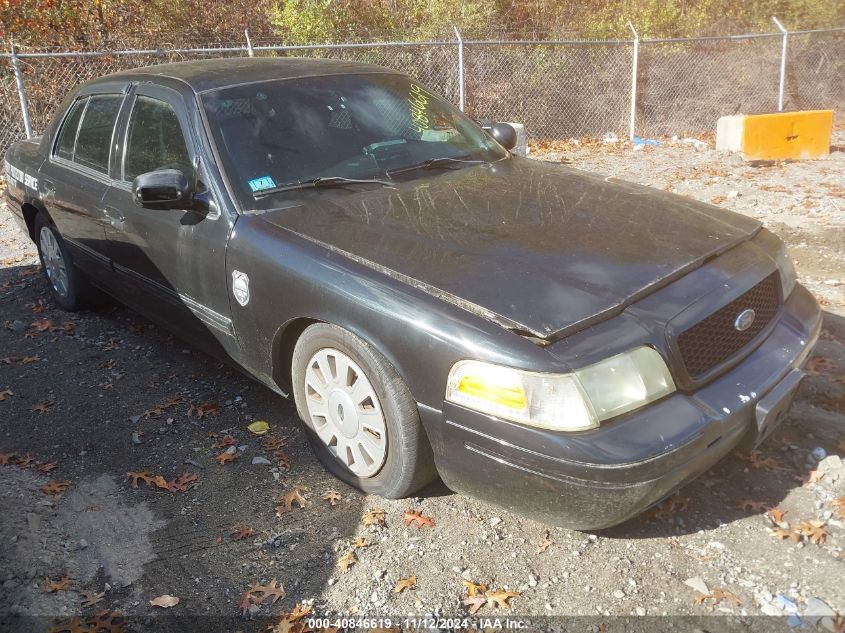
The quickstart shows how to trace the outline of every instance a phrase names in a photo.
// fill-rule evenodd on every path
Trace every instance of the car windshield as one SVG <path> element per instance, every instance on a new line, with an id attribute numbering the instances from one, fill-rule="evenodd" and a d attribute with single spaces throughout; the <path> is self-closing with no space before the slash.
<path id="1" fill-rule="evenodd" d="M 245 209 L 264 209 L 277 206 L 282 199 L 309 191 L 345 191 L 345 187 L 294 189 L 285 186 L 321 178 L 376 179 L 401 181 L 431 175 L 432 170 L 446 171 L 501 160 L 508 153 L 466 116 L 413 80 L 403 75 L 372 73 L 324 76 L 262 82 L 220 89 L 203 94 L 202 99 L 209 126 L 230 182 Z M 354 187 L 376 187 L 379 183 L 358 183 Z"/>

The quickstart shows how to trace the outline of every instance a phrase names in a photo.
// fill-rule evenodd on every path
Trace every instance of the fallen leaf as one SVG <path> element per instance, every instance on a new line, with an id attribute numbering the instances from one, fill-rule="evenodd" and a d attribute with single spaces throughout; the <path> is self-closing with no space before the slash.
<path id="1" fill-rule="evenodd" d="M 238 603 L 238 607 L 242 614 L 245 614 L 249 611 L 251 606 L 255 604 L 260 604 L 258 597 L 254 596 L 247 590 L 242 596 Z"/>
<path id="2" fill-rule="evenodd" d="M 166 608 L 170 608 L 176 605 L 180 602 L 179 598 L 175 596 L 165 594 L 157 597 L 149 601 L 149 604 L 154 607 Z"/>
<path id="3" fill-rule="evenodd" d="M 277 451 L 274 455 L 277 461 L 278 467 L 286 471 L 290 470 L 290 458 L 288 454 L 283 451 Z"/>
<path id="4" fill-rule="evenodd" d="M 31 327 L 35 329 L 38 332 L 44 332 L 48 330 L 53 327 L 53 321 L 49 319 L 40 319 L 31 323 Z"/>
<path id="5" fill-rule="evenodd" d="M 39 361 L 40 357 L 37 355 L 33 356 L 27 356 L 21 359 L 20 363 L 23 364 L 32 364 Z"/>
<path id="6" fill-rule="evenodd" d="M 83 607 L 89 607 L 102 601 L 105 595 L 105 592 L 97 593 L 93 591 L 83 591 L 80 595 L 81 603 Z"/>
<path id="7" fill-rule="evenodd" d="M 422 516 L 420 512 L 408 510 L 404 512 L 403 517 L 406 528 L 412 523 L 416 523 L 417 529 L 420 529 L 425 526 L 433 528 L 435 524 L 431 517 Z"/>
<path id="8" fill-rule="evenodd" d="M 837 498 L 833 501 L 833 505 L 836 507 L 840 518 L 845 518 L 845 496 Z"/>
<path id="9" fill-rule="evenodd" d="M 766 513 L 770 520 L 777 525 L 783 523 L 785 516 L 788 512 L 775 507 L 776 508 L 770 508 Z"/>
<path id="10" fill-rule="evenodd" d="M 99 629 L 94 629 L 87 621 L 83 621 L 78 617 L 73 617 L 73 618 L 61 621 L 49 629 L 47 633 L 95 633 Z"/>
<path id="11" fill-rule="evenodd" d="M 801 534 L 795 530 L 790 528 L 788 529 L 783 529 L 778 527 L 771 530 L 771 534 L 777 538 L 781 539 L 789 538 L 794 543 L 800 542 L 801 538 Z"/>
<path id="12" fill-rule="evenodd" d="M 386 512 L 380 509 L 373 509 L 366 512 L 362 517 L 362 522 L 364 526 L 386 526 Z"/>
<path id="13" fill-rule="evenodd" d="M 369 547 L 371 545 L 362 537 L 357 537 L 351 544 L 352 548 L 361 549 Z"/>
<path id="14" fill-rule="evenodd" d="M 275 451 L 280 449 L 287 445 L 288 441 L 288 436 L 281 436 L 277 434 L 271 434 L 262 440 L 262 445 L 265 450 L 271 451 Z"/>
<path id="15" fill-rule="evenodd" d="M 238 453 L 236 452 L 232 453 L 224 452 L 217 455 L 214 459 L 222 465 L 232 462 L 238 458 Z"/>
<path id="16" fill-rule="evenodd" d="M 52 405 L 52 403 L 47 402 L 35 403 L 31 408 L 31 411 L 39 413 L 47 413 Z"/>
<path id="17" fill-rule="evenodd" d="M 329 490 L 323 495 L 322 499 L 328 501 L 331 506 L 336 506 L 341 499 L 341 495 L 337 491 L 333 490 Z"/>
<path id="18" fill-rule="evenodd" d="M 184 492 L 193 487 L 201 480 L 199 474 L 186 472 L 181 474 L 167 484 L 167 489 L 173 492 Z"/>
<path id="19" fill-rule="evenodd" d="M 298 603 L 291 612 L 282 614 L 276 625 L 270 625 L 266 628 L 267 633 L 306 633 L 311 630 L 300 621 L 314 612 L 311 606 L 303 606 Z M 329 633 L 329 629 L 320 629 L 321 632 Z"/>
<path id="20" fill-rule="evenodd" d="M 819 356 L 816 356 L 807 362 L 804 368 L 805 373 L 809 376 L 816 376 L 830 371 L 834 368 L 834 364 L 831 359 Z"/>
<path id="21" fill-rule="evenodd" d="M 10 390 L 6 389 L 7 390 L 0 391 L 0 401 L 4 401 L 6 398 L 6 396 L 11 396 L 15 394 Z"/>
<path id="22" fill-rule="evenodd" d="M 269 424 L 265 421 L 256 421 L 247 426 L 248 430 L 255 435 L 260 436 L 264 435 L 268 433 L 270 429 Z"/>
<path id="23" fill-rule="evenodd" d="M 668 519 L 678 512 L 685 510 L 688 504 L 689 498 L 682 497 L 678 491 L 665 499 L 653 509 L 652 514 L 653 518 L 664 519 Z"/>
<path id="24" fill-rule="evenodd" d="M 233 531 L 230 535 L 232 539 L 236 541 L 246 538 L 253 536 L 253 529 L 249 526 L 245 525 L 241 525 Z"/>
<path id="25" fill-rule="evenodd" d="M 801 534 L 807 538 L 812 543 L 818 545 L 824 544 L 830 535 L 825 528 L 826 527 L 826 523 L 822 521 L 813 520 L 801 522 L 799 530 Z"/>
<path id="26" fill-rule="evenodd" d="M 509 602 L 510 599 L 521 596 L 516 592 L 512 592 L 500 590 L 496 592 L 487 591 L 484 595 L 489 603 L 499 608 L 504 608 L 511 609 Z"/>
<path id="27" fill-rule="evenodd" d="M 478 612 L 479 609 L 486 604 L 487 600 L 484 595 L 476 595 L 467 597 L 463 601 L 463 605 L 468 607 L 468 612 L 472 615 Z"/>
<path id="28" fill-rule="evenodd" d="M 737 596 L 730 591 L 716 587 L 710 594 L 698 594 L 695 599 L 695 604 L 702 604 L 708 599 L 713 600 L 714 606 L 726 600 L 732 603 L 735 608 L 741 606 L 741 602 Z"/>
<path id="29" fill-rule="evenodd" d="M 70 485 L 70 481 L 65 481 L 51 480 L 45 485 L 41 487 L 41 491 L 45 494 L 50 495 L 59 495 L 63 494 Z"/>
<path id="30" fill-rule="evenodd" d="M 58 462 L 52 461 L 54 462 L 46 462 L 39 464 L 36 470 L 41 474 L 48 474 L 54 470 L 58 466 Z"/>
<path id="31" fill-rule="evenodd" d="M 467 595 L 471 597 L 478 594 L 482 594 L 488 590 L 488 585 L 484 584 L 477 584 L 472 581 L 464 580 L 462 585 L 465 585 L 467 589 Z"/>
<path id="32" fill-rule="evenodd" d="M 46 593 L 54 593 L 59 591 L 63 591 L 68 589 L 72 583 L 72 581 L 69 576 L 65 576 L 56 580 L 46 579 L 42 591 Z"/>
<path id="33" fill-rule="evenodd" d="M 284 495 L 281 504 L 276 506 L 276 516 L 280 517 L 284 514 L 291 512 L 293 508 L 293 504 L 296 503 L 301 510 L 306 506 L 306 500 L 301 493 L 306 491 L 307 489 L 303 487 L 297 486 L 292 490 Z"/>
<path id="34" fill-rule="evenodd" d="M 554 542 L 550 538 L 550 534 L 549 530 L 546 530 L 543 538 L 538 545 L 537 550 L 537 554 L 542 553 L 546 551 Z"/>
<path id="35" fill-rule="evenodd" d="M 400 593 L 405 590 L 410 590 L 414 588 L 416 584 L 416 576 L 411 576 L 404 579 L 400 579 L 396 584 L 394 588 L 394 593 Z"/>
<path id="36" fill-rule="evenodd" d="M 0 453 L 0 465 L 4 465 L 15 464 L 17 461 L 17 455 L 14 453 Z"/>
<path id="37" fill-rule="evenodd" d="M 35 461 L 35 457 L 31 453 L 27 453 L 16 461 L 16 465 L 22 468 L 27 468 Z"/>
<path id="38" fill-rule="evenodd" d="M 229 435 L 225 435 L 225 436 L 217 441 L 214 446 L 216 448 L 225 448 L 236 445 L 236 441 L 233 437 Z"/>
<path id="39" fill-rule="evenodd" d="M 270 583 L 263 585 L 256 583 L 246 590 L 245 595 L 252 596 L 253 604 L 262 604 L 267 598 L 271 598 L 271 603 L 275 603 L 280 599 L 285 597 L 286 593 L 282 584 L 277 584 L 275 577 Z"/>
<path id="40" fill-rule="evenodd" d="M 762 451 L 754 450 L 747 454 L 739 455 L 740 459 L 745 460 L 753 469 L 780 470 L 786 470 L 787 468 L 782 462 L 770 457 L 763 457 Z"/>
<path id="41" fill-rule="evenodd" d="M 221 409 L 219 402 L 213 401 L 198 405 L 191 405 L 188 412 L 189 417 L 192 415 L 200 419 L 217 414 Z"/>
<path id="42" fill-rule="evenodd" d="M 352 565 L 356 563 L 358 559 L 353 550 L 350 550 L 343 555 L 337 562 L 337 566 L 341 571 L 342 573 L 346 573 Z"/>
<path id="43" fill-rule="evenodd" d="M 93 627 L 93 631 L 97 633 L 125 633 L 126 629 L 126 621 L 123 614 L 112 612 L 107 610 L 103 610 L 88 618 L 88 623 Z"/>
<path id="44" fill-rule="evenodd" d="M 750 500 L 739 500 L 735 502 L 736 507 L 746 510 L 756 512 L 766 512 L 771 509 L 771 505 L 765 502 Z"/>

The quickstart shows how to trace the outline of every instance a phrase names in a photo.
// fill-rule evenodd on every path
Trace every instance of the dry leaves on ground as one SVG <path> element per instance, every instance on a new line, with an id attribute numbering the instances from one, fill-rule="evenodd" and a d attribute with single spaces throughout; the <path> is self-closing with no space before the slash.
<path id="1" fill-rule="evenodd" d="M 410 526 L 414 522 L 418 530 L 425 526 L 432 528 L 436 525 L 431 517 L 422 516 L 419 511 L 406 510 L 403 515 L 404 522 L 406 527 Z"/>
<path id="2" fill-rule="evenodd" d="M 369 547 L 370 543 L 366 541 L 363 537 L 359 537 L 352 541 L 351 546 L 356 549 L 361 549 Z"/>
<path id="3" fill-rule="evenodd" d="M 239 454 L 236 452 L 231 452 L 226 451 L 215 456 L 214 458 L 219 464 L 224 465 L 232 462 L 239 458 Z"/>
<path id="4" fill-rule="evenodd" d="M 410 590 L 416 587 L 416 576 L 411 576 L 404 579 L 400 579 L 396 584 L 394 588 L 394 593 L 400 593 L 405 590 Z"/>
<path id="5" fill-rule="evenodd" d="M 809 521 L 802 521 L 799 530 L 802 536 L 808 539 L 812 544 L 820 545 L 825 543 L 830 534 L 826 529 L 826 522 L 822 521 L 813 520 Z"/>
<path id="6" fill-rule="evenodd" d="M 0 391 L 0 401 L 5 401 L 7 396 L 13 396 L 14 394 L 15 393 L 8 389 L 7 389 Z"/>
<path id="7" fill-rule="evenodd" d="M 70 485 L 70 481 L 51 480 L 45 485 L 40 488 L 43 493 L 49 495 L 62 495 Z"/>
<path id="8" fill-rule="evenodd" d="M 40 402 L 32 405 L 30 411 L 40 413 L 45 413 L 49 411 L 53 404 L 49 402 Z"/>
<path id="9" fill-rule="evenodd" d="M 845 518 L 845 496 L 837 498 L 833 502 L 833 504 L 836 508 L 840 518 Z"/>
<path id="10" fill-rule="evenodd" d="M 554 544 L 554 541 L 550 539 L 550 531 L 546 530 L 542 539 L 539 543 L 537 549 L 537 554 L 542 553 L 546 551 L 550 546 Z"/>
<path id="11" fill-rule="evenodd" d="M 754 450 L 747 454 L 740 454 L 739 458 L 748 463 L 750 467 L 755 469 L 778 470 L 786 470 L 789 468 L 778 460 L 771 457 L 764 457 L 761 451 L 757 450 Z"/>
<path id="12" fill-rule="evenodd" d="M 125 616 L 119 613 L 103 610 L 92 616 L 88 616 L 83 619 L 76 617 L 61 621 L 50 628 L 47 633 L 124 633 L 126 630 L 126 623 Z"/>
<path id="13" fill-rule="evenodd" d="M 678 491 L 660 502 L 652 511 L 652 518 L 659 519 L 667 519 L 671 518 L 677 513 L 686 509 L 690 498 L 682 497 Z"/>
<path id="14" fill-rule="evenodd" d="M 154 607 L 166 608 L 170 608 L 178 604 L 181 601 L 178 597 L 166 594 L 150 600 L 149 604 Z"/>
<path id="15" fill-rule="evenodd" d="M 88 607 L 98 603 L 104 599 L 105 592 L 98 593 L 94 591 L 83 591 L 80 595 L 81 603 L 83 607 Z"/>
<path id="16" fill-rule="evenodd" d="M 773 536 L 781 540 L 789 538 L 793 543 L 797 543 L 801 541 L 801 534 L 793 528 L 786 527 L 786 528 L 777 527 L 770 531 Z"/>
<path id="17" fill-rule="evenodd" d="M 183 473 L 172 480 L 168 481 L 161 475 L 155 475 L 151 473 L 143 471 L 135 472 L 131 471 L 127 473 L 127 480 L 129 480 L 133 488 L 137 488 L 139 480 L 149 486 L 154 486 L 160 489 L 167 490 L 173 493 L 184 492 L 191 488 L 196 486 L 200 480 L 199 475 L 194 473 Z"/>
<path id="18" fill-rule="evenodd" d="M 336 506 L 341 499 L 341 495 L 337 491 L 333 490 L 328 490 L 322 497 L 322 499 L 328 501 L 331 506 Z"/>
<path id="19" fill-rule="evenodd" d="M 71 577 L 65 576 L 55 580 L 47 578 L 41 590 L 46 593 L 53 593 L 66 590 L 71 586 L 72 582 Z"/>
<path id="20" fill-rule="evenodd" d="M 767 512 L 771 509 L 771 505 L 766 502 L 751 500 L 738 500 L 735 502 L 735 506 L 741 509 L 754 512 L 759 512 L 763 513 Z"/>
<path id="21" fill-rule="evenodd" d="M 386 511 L 379 509 L 371 509 L 362 515 L 362 524 L 367 527 L 372 526 L 376 526 L 380 527 L 386 525 Z"/>
<path id="22" fill-rule="evenodd" d="M 251 537 L 254 533 L 253 528 L 247 525 L 239 525 L 234 531 L 229 534 L 232 540 L 236 541 Z"/>
<path id="23" fill-rule="evenodd" d="M 492 606 L 499 608 L 512 608 L 509 601 L 513 598 L 519 597 L 520 593 L 507 591 L 501 589 L 497 591 L 490 591 L 487 585 L 464 580 L 463 583 L 467 589 L 467 595 L 463 602 L 470 614 L 474 614 L 486 604 Z"/>
<path id="24" fill-rule="evenodd" d="M 275 509 L 276 517 L 280 517 L 292 511 L 294 503 L 301 509 L 305 508 L 307 502 L 302 493 L 307 492 L 307 488 L 299 486 L 297 486 L 292 490 L 284 495 L 283 499 L 277 502 Z"/>
<path id="25" fill-rule="evenodd" d="M 713 605 L 717 605 L 724 601 L 729 601 L 736 609 L 742 604 L 739 598 L 732 592 L 726 589 L 716 588 L 709 594 L 698 594 L 694 600 L 696 604 L 703 604 L 708 600 L 712 600 Z"/>
<path id="26" fill-rule="evenodd" d="M 342 573 L 346 573 L 349 569 L 352 566 L 358 561 L 357 556 L 353 550 L 349 550 L 342 556 L 340 558 L 337 563 L 337 567 L 341 570 Z"/>
<path id="27" fill-rule="evenodd" d="M 199 420 L 216 414 L 221 410 L 221 406 L 219 402 L 213 401 L 212 402 L 208 402 L 198 405 L 191 405 L 188 411 L 188 415 L 197 417 Z"/>
<path id="28" fill-rule="evenodd" d="M 271 598 L 271 603 L 275 603 L 286 595 L 283 585 L 279 582 L 278 586 L 275 577 L 270 583 L 263 585 L 256 583 L 249 587 L 242 596 L 238 604 L 242 613 L 246 613 L 252 605 L 261 605 L 267 598 Z"/>
<path id="29" fill-rule="evenodd" d="M 783 523 L 785 519 L 785 515 L 788 514 L 788 511 L 784 511 L 776 507 L 775 508 L 771 508 L 766 512 L 766 516 L 776 525 L 779 525 Z"/>
<path id="30" fill-rule="evenodd" d="M 304 633 L 314 630 L 310 627 L 307 627 L 303 619 L 313 613 L 312 607 L 308 606 L 304 606 L 298 603 L 291 612 L 282 614 L 276 624 L 267 625 L 266 633 Z M 320 629 L 320 631 L 328 633 L 328 629 Z"/>

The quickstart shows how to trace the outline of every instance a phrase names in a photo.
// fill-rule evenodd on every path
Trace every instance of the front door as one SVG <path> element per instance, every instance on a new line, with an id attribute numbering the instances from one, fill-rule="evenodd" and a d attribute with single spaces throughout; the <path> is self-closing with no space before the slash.
<path id="1" fill-rule="evenodd" d="M 234 342 L 229 309 L 225 265 L 225 246 L 232 225 L 227 216 L 218 211 L 212 197 L 209 210 L 157 210 L 140 207 L 135 201 L 131 190 L 133 180 L 140 174 L 163 169 L 179 169 L 201 192 L 205 187 L 198 157 L 198 141 L 192 132 L 182 95 L 163 86 L 140 85 L 130 97 L 131 103 L 121 139 L 122 156 L 116 169 L 114 183 L 104 197 L 104 205 L 114 220 L 106 228 L 110 253 L 122 300 L 138 310 L 163 323 L 197 345 L 213 351 L 221 345 L 228 349 Z"/>

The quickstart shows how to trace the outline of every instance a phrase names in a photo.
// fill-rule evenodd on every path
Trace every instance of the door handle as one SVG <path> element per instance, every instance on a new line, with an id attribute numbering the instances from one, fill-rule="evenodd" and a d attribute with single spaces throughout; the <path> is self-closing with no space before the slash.
<path id="1" fill-rule="evenodd" d="M 106 208 L 103 212 L 110 225 L 115 229 L 121 231 L 124 229 L 125 223 L 125 217 L 118 211 Z"/>

